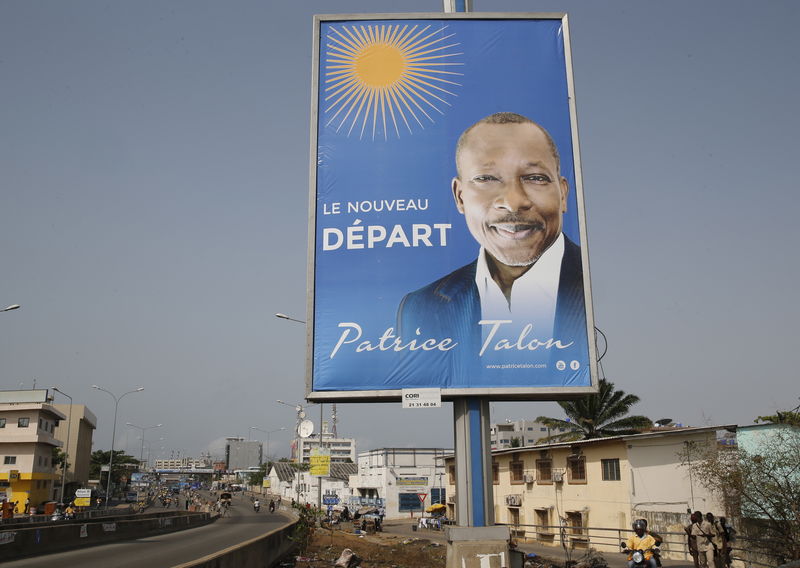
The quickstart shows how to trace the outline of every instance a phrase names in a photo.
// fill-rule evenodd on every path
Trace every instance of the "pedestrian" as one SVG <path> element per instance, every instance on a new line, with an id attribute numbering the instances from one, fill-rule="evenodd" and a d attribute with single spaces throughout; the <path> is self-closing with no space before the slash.
<path id="1" fill-rule="evenodd" d="M 723 548 L 721 551 L 721 563 L 723 567 L 728 568 L 731 564 L 732 560 L 731 555 L 731 542 L 735 540 L 735 536 L 736 532 L 734 528 L 728 524 L 725 517 L 719 517 L 719 524 L 723 534 Z"/>
<path id="2" fill-rule="evenodd" d="M 25 503 L 24 506 L 24 514 L 28 514 L 30 510 L 30 501 L 29 497 L 26 497 Z"/>
<path id="3" fill-rule="evenodd" d="M 705 519 L 700 511 L 695 511 L 694 515 L 696 518 L 692 525 L 692 533 L 696 538 L 698 553 L 699 568 L 715 568 L 713 539 L 714 535 L 714 527 Z"/>
<path id="4" fill-rule="evenodd" d="M 683 528 L 687 535 L 687 541 L 688 551 L 693 560 L 694 568 L 699 568 L 697 537 L 692 530 L 693 524 L 698 520 L 695 512 L 690 515 L 690 523 Z"/>
<path id="5" fill-rule="evenodd" d="M 724 532 L 721 526 L 712 513 L 708 512 L 706 515 L 706 520 L 711 526 L 713 530 L 712 539 L 712 544 L 714 552 L 715 562 L 715 568 L 722 568 L 722 553 L 724 546 Z"/>

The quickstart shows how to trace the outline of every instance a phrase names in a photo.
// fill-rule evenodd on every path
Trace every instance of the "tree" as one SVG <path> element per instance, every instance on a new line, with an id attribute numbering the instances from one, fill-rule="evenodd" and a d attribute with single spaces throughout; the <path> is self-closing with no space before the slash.
<path id="1" fill-rule="evenodd" d="M 517 448 L 522 447 L 522 438 L 518 437 L 512 437 L 510 441 L 510 447 L 513 448 Z"/>
<path id="2" fill-rule="evenodd" d="M 756 423 L 762 422 L 778 424 L 785 424 L 800 427 L 800 405 L 789 411 L 777 411 L 775 415 L 760 416 L 755 419 Z"/>
<path id="3" fill-rule="evenodd" d="M 52 463 L 54 468 L 61 469 L 68 469 L 71 464 L 67 461 L 67 457 L 64 451 L 57 447 L 53 447 L 52 452 Z"/>
<path id="4" fill-rule="evenodd" d="M 790 560 L 800 560 L 800 428 L 785 425 L 775 429 L 770 435 L 761 437 L 756 445 L 749 451 L 737 446 L 722 446 L 715 444 L 710 446 L 688 445 L 682 457 L 684 464 L 698 482 L 722 498 L 729 515 L 739 518 L 740 529 L 745 527 L 748 539 L 741 547 L 767 554 L 773 558 L 777 557 L 778 565 Z"/>
<path id="5" fill-rule="evenodd" d="M 269 461 L 261 464 L 259 471 L 248 474 L 248 485 L 253 486 L 261 486 L 264 478 L 268 477 L 268 474 L 272 467 L 272 463 L 273 462 Z"/>
<path id="6" fill-rule="evenodd" d="M 113 469 L 112 481 L 119 484 L 122 472 L 130 470 L 130 466 L 137 466 L 140 464 L 139 460 L 131 456 L 120 450 L 114 450 L 112 470 Z M 110 451 L 97 450 L 92 452 L 90 461 L 89 476 L 93 479 L 101 479 L 102 467 L 109 464 Z"/>
<path id="7" fill-rule="evenodd" d="M 569 441 L 621 435 L 635 434 L 652 427 L 652 421 L 644 416 L 627 416 L 631 407 L 639 401 L 639 397 L 614 388 L 614 383 L 600 378 L 598 392 L 573 401 L 564 401 L 558 403 L 567 415 L 568 420 L 540 416 L 536 420 L 550 428 L 564 428 L 564 432 L 547 437 L 543 441 Z"/>

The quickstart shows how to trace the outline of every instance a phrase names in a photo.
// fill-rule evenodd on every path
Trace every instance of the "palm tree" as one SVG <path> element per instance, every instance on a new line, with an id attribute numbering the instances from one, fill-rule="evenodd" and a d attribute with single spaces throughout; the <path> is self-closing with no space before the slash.
<path id="1" fill-rule="evenodd" d="M 639 397 L 614 388 L 614 383 L 600 378 L 598 393 L 586 396 L 580 399 L 558 403 L 567 415 L 568 420 L 540 416 L 536 420 L 549 428 L 563 428 L 565 432 L 550 436 L 544 440 L 550 442 L 569 441 L 638 433 L 653 426 L 652 421 L 644 416 L 628 416 L 631 406 L 640 401 Z"/>

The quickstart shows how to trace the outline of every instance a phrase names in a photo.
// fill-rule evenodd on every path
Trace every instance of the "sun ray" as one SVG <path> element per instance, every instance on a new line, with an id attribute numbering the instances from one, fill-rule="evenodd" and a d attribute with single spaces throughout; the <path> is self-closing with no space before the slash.
<path id="1" fill-rule="evenodd" d="M 382 129 L 384 140 L 388 140 L 390 130 L 399 139 L 401 122 L 411 135 L 415 132 L 415 124 L 424 130 L 426 121 L 435 122 L 433 116 L 442 115 L 458 96 L 457 91 L 462 85 L 457 78 L 464 75 L 457 67 L 463 67 L 463 52 L 457 51 L 461 45 L 445 25 L 403 23 L 393 24 L 367 22 L 362 24 L 331 26 L 326 36 L 324 89 L 319 98 L 326 106 L 321 115 L 325 125 L 349 136 L 358 129 L 360 139 L 375 141 Z"/>
<path id="2" fill-rule="evenodd" d="M 399 130 L 393 104 L 389 90 L 386 90 L 384 95 L 386 99 L 387 106 L 389 110 L 391 121 L 394 127 L 396 135 L 398 138 L 400 137 Z M 385 132 L 385 134 L 388 140 L 388 132 Z"/>
<path id="3" fill-rule="evenodd" d="M 415 94 L 418 98 L 426 103 L 431 107 L 441 114 L 443 114 L 441 110 L 420 93 L 424 93 L 450 106 L 445 100 L 416 83 L 411 83 L 401 82 L 400 85 L 407 85 Z"/>
<path id="4" fill-rule="evenodd" d="M 396 85 L 392 87 L 391 91 L 397 95 L 403 103 L 408 111 L 412 116 L 419 126 L 424 129 L 424 125 L 416 114 L 413 109 L 409 103 L 408 98 Z"/>
<path id="5" fill-rule="evenodd" d="M 396 95 L 394 87 L 392 87 L 387 90 L 389 94 L 391 100 L 393 100 L 396 107 L 404 123 L 410 134 L 413 132 L 406 116 L 401 104 Z M 399 131 L 398 136 L 399 138 Z"/>

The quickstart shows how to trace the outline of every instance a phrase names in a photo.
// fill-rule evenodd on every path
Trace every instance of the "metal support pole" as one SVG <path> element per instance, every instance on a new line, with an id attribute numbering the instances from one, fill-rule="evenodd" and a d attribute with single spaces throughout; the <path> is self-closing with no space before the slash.
<path id="1" fill-rule="evenodd" d="M 491 460 L 491 449 L 489 433 L 490 423 L 490 408 L 488 399 L 476 397 L 467 397 L 454 400 L 454 440 L 456 471 L 456 513 L 458 525 L 472 527 L 490 526 L 494 524 L 493 487 Z"/>
<path id="2" fill-rule="evenodd" d="M 320 404 L 319 438 L 319 454 L 322 455 L 323 439 L 323 430 L 322 426 L 323 420 L 323 404 Z M 322 476 L 318 476 L 318 499 L 317 506 L 319 511 L 321 511 L 322 499 Z"/>
<path id="3" fill-rule="evenodd" d="M 59 500 L 61 503 L 65 503 L 64 497 L 65 489 L 65 479 L 68 465 L 69 455 L 69 447 L 71 428 L 71 418 L 73 403 L 72 397 L 55 387 L 53 387 L 53 390 L 69 398 L 70 402 L 68 417 L 68 421 L 67 436 L 64 455 L 64 462 L 62 468 L 61 488 Z"/>

